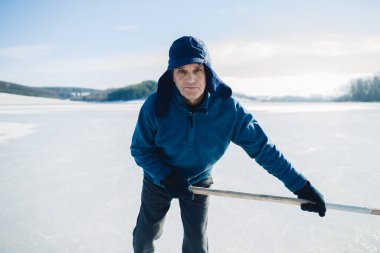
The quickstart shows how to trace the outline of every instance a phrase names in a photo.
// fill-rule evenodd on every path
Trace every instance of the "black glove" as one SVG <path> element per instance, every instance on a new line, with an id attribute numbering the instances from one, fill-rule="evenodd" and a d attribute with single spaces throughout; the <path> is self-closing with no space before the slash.
<path id="1" fill-rule="evenodd" d="M 323 196 L 317 189 L 313 187 L 309 181 L 307 181 L 305 185 L 299 190 L 293 193 L 295 194 L 301 199 L 309 200 L 315 203 L 315 204 L 308 203 L 306 204 L 301 204 L 301 209 L 305 211 L 314 212 L 320 213 L 319 214 L 320 218 L 321 217 L 325 216 L 326 211 L 326 207 Z"/>
<path id="2" fill-rule="evenodd" d="M 191 190 L 190 189 L 190 184 L 187 179 L 186 179 L 176 170 L 172 170 L 161 182 L 161 183 L 166 189 L 173 198 L 178 198 L 188 200 L 193 200 L 194 196 Z"/>

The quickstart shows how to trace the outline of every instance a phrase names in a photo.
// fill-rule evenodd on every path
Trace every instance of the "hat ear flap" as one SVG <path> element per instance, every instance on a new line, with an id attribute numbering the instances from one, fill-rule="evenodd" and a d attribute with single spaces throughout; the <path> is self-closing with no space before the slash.
<path id="1" fill-rule="evenodd" d="M 159 78 L 157 88 L 156 111 L 156 115 L 159 117 L 165 116 L 168 110 L 169 110 L 170 100 L 173 85 L 175 85 L 173 79 L 172 70 L 168 70 Z"/>
<path id="2" fill-rule="evenodd" d="M 216 89 L 215 84 L 215 82 L 213 80 L 213 76 L 211 70 L 208 66 L 204 64 L 204 68 L 206 77 L 206 89 L 210 94 L 214 94 Z"/>
<path id="3" fill-rule="evenodd" d="M 210 67 L 206 64 L 204 64 L 205 68 L 206 80 L 206 87 L 207 91 L 211 94 L 215 94 L 218 97 L 225 99 L 229 98 L 232 94 L 232 91 L 230 87 L 224 83 Z"/>

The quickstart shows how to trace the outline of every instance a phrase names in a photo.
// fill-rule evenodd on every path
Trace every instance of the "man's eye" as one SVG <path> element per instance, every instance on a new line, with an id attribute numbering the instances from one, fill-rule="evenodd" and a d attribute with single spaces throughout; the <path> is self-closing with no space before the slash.
<path id="1" fill-rule="evenodd" d="M 179 69 L 177 72 L 180 74 L 186 74 L 186 70 L 182 69 Z"/>

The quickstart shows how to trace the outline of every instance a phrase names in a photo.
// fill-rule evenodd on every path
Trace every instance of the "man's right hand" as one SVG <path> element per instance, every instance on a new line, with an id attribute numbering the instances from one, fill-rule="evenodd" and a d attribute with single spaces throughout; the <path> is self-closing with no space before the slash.
<path id="1" fill-rule="evenodd" d="M 173 198 L 177 198 L 187 200 L 193 200 L 194 196 L 191 190 L 190 189 L 190 184 L 187 179 L 186 179 L 176 170 L 172 170 L 161 182 L 161 183 Z"/>

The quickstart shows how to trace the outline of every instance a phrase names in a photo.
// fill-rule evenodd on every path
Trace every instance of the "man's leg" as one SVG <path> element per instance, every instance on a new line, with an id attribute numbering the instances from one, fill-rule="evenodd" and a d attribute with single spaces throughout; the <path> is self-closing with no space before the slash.
<path id="1" fill-rule="evenodd" d="M 209 197 L 204 195 L 194 195 L 194 200 L 190 201 L 180 199 L 181 216 L 184 229 L 184 235 L 182 249 L 182 253 L 208 253 L 208 248 L 207 227 L 208 215 Z M 200 187 L 210 187 L 212 183 L 212 178 L 206 181 L 196 185 Z"/>
<path id="2" fill-rule="evenodd" d="M 145 179 L 144 178 L 141 198 L 141 202 L 140 211 L 137 220 L 136 226 L 133 232 L 133 245 L 135 253 L 149 253 L 154 252 L 154 246 L 153 242 L 158 239 L 161 235 L 163 231 L 164 220 L 166 214 L 169 209 L 171 200 L 172 199 L 164 189 L 157 186 Z"/>

